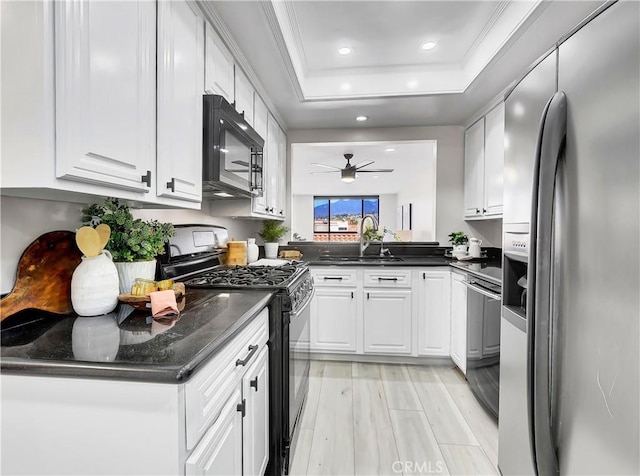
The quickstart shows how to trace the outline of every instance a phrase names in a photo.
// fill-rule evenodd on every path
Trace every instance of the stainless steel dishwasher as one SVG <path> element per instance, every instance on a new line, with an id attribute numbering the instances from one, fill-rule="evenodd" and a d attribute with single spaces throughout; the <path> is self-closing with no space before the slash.
<path id="1" fill-rule="evenodd" d="M 467 341 L 466 364 L 466 377 L 475 396 L 497 420 L 498 416 L 500 369 L 500 332 L 501 286 L 469 274 L 467 280 L 463 282 L 468 289 L 467 296 Z"/>

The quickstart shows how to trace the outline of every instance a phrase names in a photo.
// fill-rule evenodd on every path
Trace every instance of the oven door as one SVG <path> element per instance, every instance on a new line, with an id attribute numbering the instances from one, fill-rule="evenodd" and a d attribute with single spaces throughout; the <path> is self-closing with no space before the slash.
<path id="1" fill-rule="evenodd" d="M 289 336 L 289 433 L 291 445 L 294 441 L 294 431 L 301 414 L 304 402 L 308 393 L 309 381 L 310 358 L 309 356 L 311 301 L 314 294 L 313 289 L 304 304 L 299 310 L 290 313 Z"/>

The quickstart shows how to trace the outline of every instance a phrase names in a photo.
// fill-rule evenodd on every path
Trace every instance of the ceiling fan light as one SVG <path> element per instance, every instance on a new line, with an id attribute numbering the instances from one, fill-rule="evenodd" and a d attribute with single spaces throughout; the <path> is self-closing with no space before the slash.
<path id="1" fill-rule="evenodd" d="M 348 183 L 354 182 L 356 177 L 356 173 L 355 169 L 343 169 L 341 172 L 341 178 L 343 182 Z"/>

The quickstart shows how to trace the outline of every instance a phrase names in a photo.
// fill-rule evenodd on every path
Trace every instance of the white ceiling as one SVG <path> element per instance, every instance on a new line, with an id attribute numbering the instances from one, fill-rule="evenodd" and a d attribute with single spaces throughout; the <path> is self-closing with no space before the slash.
<path id="1" fill-rule="evenodd" d="M 399 141 L 397 142 L 383 142 L 292 144 L 291 186 L 293 195 L 359 195 L 397 194 L 410 185 L 427 181 L 426 173 L 433 173 L 436 155 L 436 141 Z M 351 164 L 356 165 L 366 160 L 374 160 L 373 164 L 362 169 L 394 169 L 391 173 L 359 173 L 354 183 L 341 182 L 339 171 L 314 175 L 310 172 L 322 172 L 331 170 L 312 164 L 320 163 L 342 168 L 346 165 L 344 153 L 354 153 Z M 396 150 L 386 152 L 391 148 Z"/>
<path id="2" fill-rule="evenodd" d="M 358 1 L 281 1 L 218 1 L 205 0 L 214 14 L 214 25 L 236 55 L 240 54 L 240 66 L 253 70 L 259 82 L 258 89 L 276 108 L 285 127 L 289 129 L 447 125 L 465 125 L 499 96 L 534 61 L 581 20 L 601 4 L 603 0 L 589 1 L 406 1 L 402 0 Z M 430 40 L 438 41 L 436 48 L 427 52 L 419 48 L 422 43 Z M 337 55 L 339 46 L 350 46 L 354 52 L 346 56 Z M 356 115 L 370 116 L 364 124 L 355 122 Z"/>

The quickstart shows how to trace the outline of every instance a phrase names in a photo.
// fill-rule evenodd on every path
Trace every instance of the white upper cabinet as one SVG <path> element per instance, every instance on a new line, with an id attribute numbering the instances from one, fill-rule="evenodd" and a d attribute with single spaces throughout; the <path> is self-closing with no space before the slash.
<path id="1" fill-rule="evenodd" d="M 485 140 L 484 163 L 484 206 L 483 208 L 485 216 L 502 216 L 503 210 L 503 184 L 504 150 L 505 114 L 504 103 L 501 103 L 485 116 Z"/>
<path id="2" fill-rule="evenodd" d="M 267 213 L 270 215 L 278 215 L 278 209 L 279 205 L 278 200 L 279 196 L 280 176 L 280 172 L 279 167 L 280 163 L 279 154 L 279 146 L 278 144 L 280 127 L 270 113 L 268 117 L 267 140 L 266 144 L 267 152 L 266 159 L 267 175 L 266 173 L 267 184 L 265 192 L 267 200 Z"/>
<path id="3" fill-rule="evenodd" d="M 279 176 L 278 197 L 276 210 L 279 217 L 283 218 L 286 216 L 287 196 L 287 139 L 285 133 L 282 129 L 279 129 L 278 142 L 279 160 L 279 164 L 278 168 Z"/>
<path id="4" fill-rule="evenodd" d="M 55 45 L 56 177 L 97 184 L 104 184 L 114 188 L 148 193 L 155 165 L 155 71 L 156 63 L 155 30 L 156 3 L 152 2 L 109 2 L 71 1 L 55 3 Z"/>
<path id="5" fill-rule="evenodd" d="M 503 176 L 504 154 L 504 130 L 505 124 L 504 103 L 500 103 L 485 116 L 465 131 L 465 151 L 464 218 L 469 219 L 498 218 L 502 217 L 503 205 Z"/>
<path id="6" fill-rule="evenodd" d="M 206 53 L 205 70 L 205 92 L 211 94 L 217 94 L 222 96 L 231 103 L 234 99 L 234 61 L 233 57 L 213 28 L 209 23 L 206 23 L 205 32 L 206 42 L 205 49 Z"/>
<path id="7" fill-rule="evenodd" d="M 195 4 L 184 0 L 158 3 L 158 62 L 157 93 L 158 97 L 157 140 L 157 195 L 173 197 L 196 202 L 202 201 L 202 94 L 204 87 L 204 22 Z"/>
<path id="8" fill-rule="evenodd" d="M 269 113 L 268 109 L 266 105 L 259 95 L 255 92 L 254 99 L 254 113 L 253 128 L 262 138 L 266 140 L 268 123 L 268 117 Z"/>
<path id="9" fill-rule="evenodd" d="M 485 127 L 484 118 L 482 118 L 465 131 L 465 150 L 464 173 L 464 217 L 478 217 L 482 215 L 484 188 L 484 133 Z"/>
<path id="10" fill-rule="evenodd" d="M 240 68 L 236 64 L 235 71 L 235 107 L 238 112 L 244 115 L 244 118 L 247 123 L 253 127 L 254 111 L 254 88 Z"/>

